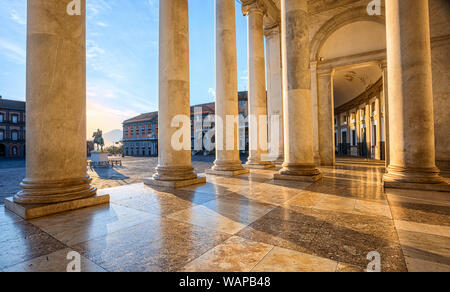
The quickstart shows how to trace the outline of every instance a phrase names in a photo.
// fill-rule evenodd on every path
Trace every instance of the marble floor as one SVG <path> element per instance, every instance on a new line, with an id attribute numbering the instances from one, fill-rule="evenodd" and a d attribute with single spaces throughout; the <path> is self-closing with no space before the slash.
<path id="1" fill-rule="evenodd" d="M 111 195 L 111 204 L 56 215 L 25 222 L 0 206 L 0 271 L 66 271 L 68 252 L 75 251 L 81 254 L 81 271 L 241 271 L 245 272 L 300 271 L 364 272 L 373 258 L 368 259 L 368 253 L 375 252 L 381 255 L 381 271 L 450 271 L 450 197 L 448 193 L 409 191 L 390 191 L 384 194 L 381 182 L 384 169 L 381 165 L 350 165 L 346 163 L 334 168 L 323 168 L 324 180 L 314 183 L 305 183 L 271 180 L 275 170 L 254 171 L 250 174 L 233 178 L 208 176 L 208 184 L 175 190 L 150 188 L 141 184 L 136 184 L 100 190 Z"/>

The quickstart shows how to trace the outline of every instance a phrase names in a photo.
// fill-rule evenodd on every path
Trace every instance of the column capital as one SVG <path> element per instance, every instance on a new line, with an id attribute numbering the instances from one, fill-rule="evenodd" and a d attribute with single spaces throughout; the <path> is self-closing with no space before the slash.
<path id="1" fill-rule="evenodd" d="M 266 38 L 269 38 L 273 36 L 281 34 L 280 25 L 281 24 L 277 23 L 272 26 L 264 28 L 264 34 Z"/>
<path id="2" fill-rule="evenodd" d="M 263 1 L 261 0 L 245 0 L 243 1 L 242 2 L 242 13 L 246 16 L 248 16 L 250 14 L 255 13 L 263 15 L 267 14 L 266 13 L 266 8 Z"/>

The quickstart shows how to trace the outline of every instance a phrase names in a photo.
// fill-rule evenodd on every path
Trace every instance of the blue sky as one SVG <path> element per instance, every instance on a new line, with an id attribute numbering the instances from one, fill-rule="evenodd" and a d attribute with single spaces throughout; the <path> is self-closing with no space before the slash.
<path id="1" fill-rule="evenodd" d="M 88 136 L 95 128 L 101 128 L 105 132 L 115 129 L 121 129 L 121 121 L 141 113 L 157 110 L 158 98 L 158 22 L 159 0 L 87 0 L 87 99 Z M 0 0 L 0 73 L 0 95 L 7 99 L 25 100 L 26 12 L 26 0 Z M 214 0 L 189 0 L 190 38 L 191 104 L 196 104 L 214 101 Z M 238 66 L 238 76 L 239 90 L 247 90 L 248 84 L 247 57 L 247 42 L 246 19 L 242 14 L 240 5 L 236 3 Z"/>

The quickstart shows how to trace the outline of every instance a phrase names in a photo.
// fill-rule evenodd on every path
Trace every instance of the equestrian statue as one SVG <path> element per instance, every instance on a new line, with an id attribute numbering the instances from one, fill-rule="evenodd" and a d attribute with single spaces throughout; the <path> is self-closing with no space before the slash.
<path id="1" fill-rule="evenodd" d="M 103 151 L 104 144 L 104 140 L 102 136 L 102 130 L 98 129 L 96 133 L 95 131 L 93 134 L 94 142 L 93 140 L 94 146 L 97 145 L 97 151 Z"/>

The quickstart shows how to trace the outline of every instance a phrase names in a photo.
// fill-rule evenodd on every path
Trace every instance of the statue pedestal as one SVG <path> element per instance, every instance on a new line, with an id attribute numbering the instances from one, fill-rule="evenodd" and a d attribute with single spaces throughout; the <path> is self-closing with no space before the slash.
<path id="1" fill-rule="evenodd" d="M 97 151 L 92 151 L 91 154 L 91 165 L 93 165 L 95 167 L 108 167 L 109 165 L 108 153 L 107 152 Z"/>

